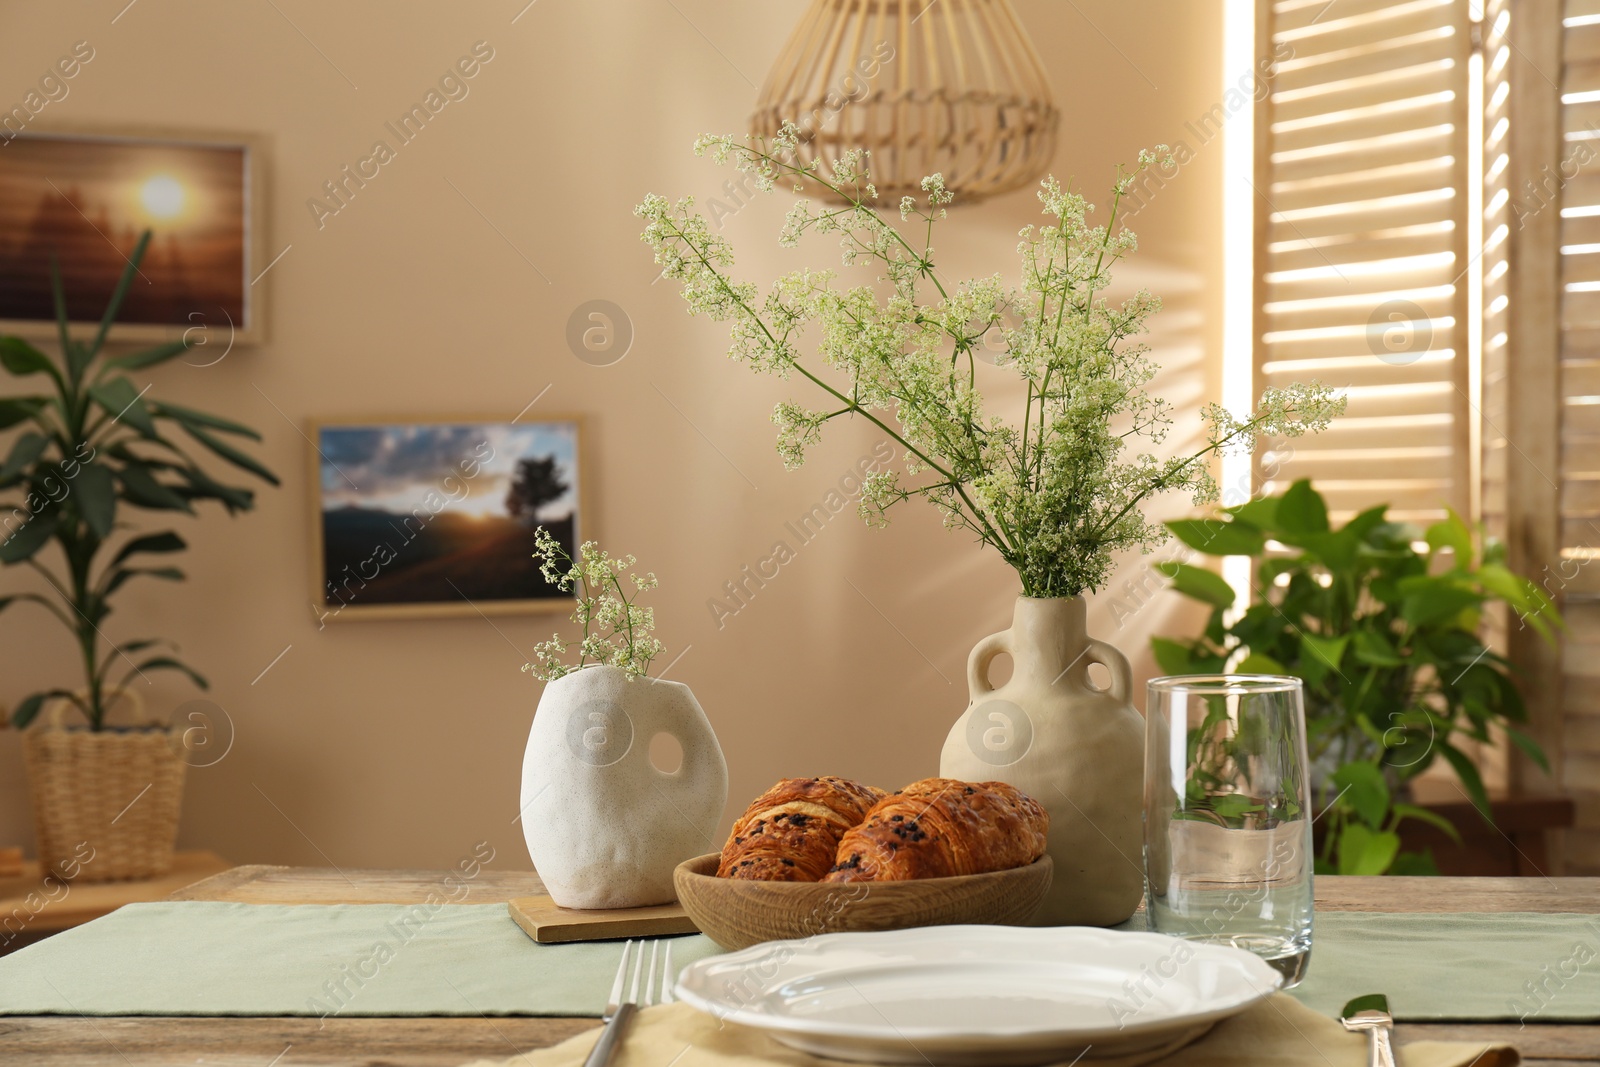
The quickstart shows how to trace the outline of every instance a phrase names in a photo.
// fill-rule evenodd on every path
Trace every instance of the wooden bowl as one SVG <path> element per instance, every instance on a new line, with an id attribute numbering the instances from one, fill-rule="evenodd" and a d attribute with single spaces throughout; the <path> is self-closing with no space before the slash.
<path id="1" fill-rule="evenodd" d="M 1052 860 L 1046 855 L 1027 867 L 976 875 L 905 881 L 841 883 L 778 882 L 716 878 L 719 856 L 710 853 L 684 862 L 675 869 L 674 881 L 680 903 L 702 932 L 725 949 L 737 950 L 768 941 L 798 939 L 821 933 L 893 930 L 925 926 L 968 924 L 1025 925 L 1037 911 L 1052 882 Z"/>

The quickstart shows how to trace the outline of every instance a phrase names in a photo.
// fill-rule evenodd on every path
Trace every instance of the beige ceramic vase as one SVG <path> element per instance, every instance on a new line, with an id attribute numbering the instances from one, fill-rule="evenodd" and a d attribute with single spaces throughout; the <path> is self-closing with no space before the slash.
<path id="1" fill-rule="evenodd" d="M 979 641 L 967 663 L 971 704 L 952 729 L 941 752 L 941 776 L 971 781 L 998 780 L 1013 784 L 1039 801 L 1050 813 L 1048 851 L 1054 863 L 1054 881 L 1035 924 L 1112 926 L 1131 917 L 1144 892 L 1141 860 L 1144 721 L 1129 702 L 1131 675 L 1127 659 L 1113 647 L 1086 635 L 1086 605 L 1082 598 L 1039 599 L 1023 597 L 1017 600 L 1012 627 Z M 987 678 L 991 661 L 1003 652 L 1013 658 L 1013 677 L 996 689 Z M 1105 691 L 1092 686 L 1087 669 L 1098 662 L 1110 671 L 1111 683 Z"/>

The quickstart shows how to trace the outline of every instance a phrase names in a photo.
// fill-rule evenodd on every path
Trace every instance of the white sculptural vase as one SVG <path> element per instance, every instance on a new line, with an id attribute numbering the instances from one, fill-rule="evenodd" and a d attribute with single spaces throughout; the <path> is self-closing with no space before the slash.
<path id="1" fill-rule="evenodd" d="M 1131 673 L 1127 660 L 1113 647 L 1086 635 L 1086 605 L 1082 598 L 1038 599 L 1023 597 L 1017 600 L 1012 628 L 982 639 L 971 653 L 968 666 L 970 705 L 949 733 L 942 751 L 941 776 L 965 780 L 1001 780 L 1022 789 L 1047 808 L 1050 818 L 1047 849 L 1055 868 L 1051 889 L 1034 922 L 1039 925 L 1117 925 L 1131 916 L 1142 898 L 1143 720 L 1130 703 Z M 1003 652 L 1013 659 L 1013 677 L 997 688 L 987 678 L 991 661 Z M 1093 686 L 1087 668 L 1098 662 L 1111 674 L 1108 689 Z"/>
<path id="2" fill-rule="evenodd" d="M 727 798 L 727 764 L 708 720 L 689 688 L 681 683 L 629 677 L 621 668 L 592 665 L 547 683 L 537 708 L 524 758 L 521 792 L 521 817 L 526 842 L 538 874 L 558 906 L 579 909 L 614 909 L 668 903 L 674 901 L 673 870 L 680 862 L 718 849 L 715 833 Z M 650 760 L 651 741 L 662 732 L 676 738 L 682 750 L 682 764 L 673 772 L 660 771 Z"/>

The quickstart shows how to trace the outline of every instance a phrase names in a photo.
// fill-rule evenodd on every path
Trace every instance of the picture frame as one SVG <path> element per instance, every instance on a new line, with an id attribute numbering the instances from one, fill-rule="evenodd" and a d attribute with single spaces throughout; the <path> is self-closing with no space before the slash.
<path id="1" fill-rule="evenodd" d="M 546 526 L 574 558 L 587 532 L 584 505 L 589 488 L 583 420 L 579 415 L 552 414 L 536 419 L 446 417 L 325 419 L 309 422 L 311 519 L 311 608 L 320 625 L 334 621 L 503 616 L 570 612 L 576 602 L 574 592 L 560 593 L 543 580 L 533 556 L 535 526 Z"/>
<path id="2" fill-rule="evenodd" d="M 270 267 L 284 251 L 268 246 L 268 141 L 258 134 L 158 127 L 62 124 L 43 130 L 6 131 L 0 142 L 0 217 L 25 236 L 14 245 L 0 244 L 0 332 L 31 338 L 55 338 L 57 330 L 48 279 L 48 249 L 59 255 L 74 332 L 98 329 L 99 315 L 142 230 L 154 233 L 139 276 L 153 288 L 133 286 L 108 340 L 140 344 L 188 337 L 197 349 L 212 344 L 219 350 L 266 341 Z"/>

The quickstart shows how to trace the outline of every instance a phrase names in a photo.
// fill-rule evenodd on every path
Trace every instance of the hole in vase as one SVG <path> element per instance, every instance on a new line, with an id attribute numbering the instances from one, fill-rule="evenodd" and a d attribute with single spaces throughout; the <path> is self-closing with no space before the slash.
<path id="1" fill-rule="evenodd" d="M 1002 652 L 998 654 L 991 660 L 987 670 L 987 676 L 991 687 L 997 689 L 1005 685 L 1012 677 L 1014 670 L 1014 663 L 1010 654 Z"/>
<path id="2" fill-rule="evenodd" d="M 1110 689 L 1112 682 L 1111 672 L 1107 666 L 1101 663 L 1095 662 L 1089 665 L 1086 672 L 1087 680 L 1090 687 L 1099 692 L 1105 692 Z"/>
<path id="3" fill-rule="evenodd" d="M 662 732 L 654 735 L 651 739 L 649 747 L 649 759 L 652 766 L 657 770 L 665 774 L 674 774 L 681 768 L 683 760 L 683 750 L 680 742 L 673 734 Z"/>

